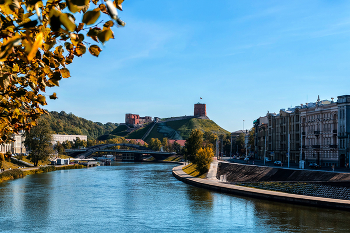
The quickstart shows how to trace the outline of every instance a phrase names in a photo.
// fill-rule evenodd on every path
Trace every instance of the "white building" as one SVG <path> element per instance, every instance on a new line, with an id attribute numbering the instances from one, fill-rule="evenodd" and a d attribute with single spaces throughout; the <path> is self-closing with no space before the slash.
<path id="1" fill-rule="evenodd" d="M 4 153 L 9 152 L 12 154 L 17 153 L 25 153 L 26 151 L 23 143 L 25 138 L 24 139 L 23 130 L 21 133 L 17 135 L 13 135 L 13 137 L 14 141 L 5 144 L 1 144 L 0 147 L 0 153 Z"/>
<path id="2" fill-rule="evenodd" d="M 72 142 L 78 138 L 83 141 L 87 141 L 87 135 L 65 135 L 57 134 L 53 134 L 52 137 L 52 144 L 54 145 L 58 143 L 56 142 L 58 142 L 62 143 L 66 141 L 70 141 Z"/>

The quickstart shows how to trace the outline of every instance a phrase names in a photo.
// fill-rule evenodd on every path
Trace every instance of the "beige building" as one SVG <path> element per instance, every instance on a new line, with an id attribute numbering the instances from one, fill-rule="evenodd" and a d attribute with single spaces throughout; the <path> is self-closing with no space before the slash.
<path id="1" fill-rule="evenodd" d="M 306 163 L 315 162 L 322 166 L 333 166 L 331 165 L 339 166 L 338 147 L 337 129 L 338 117 L 338 107 L 337 102 L 325 100 L 321 101 L 318 97 L 316 103 L 310 103 L 301 106 L 300 112 L 301 124 L 301 141 L 302 145 L 301 154 Z"/>
<path id="2" fill-rule="evenodd" d="M 300 143 L 300 116 L 299 107 L 289 108 L 288 110 L 282 109 L 280 110 L 279 114 L 272 113 L 268 113 L 267 116 L 268 120 L 267 141 L 268 146 L 267 147 L 267 157 L 272 160 L 276 160 L 281 161 L 284 163 L 288 163 L 288 155 L 290 162 L 298 163 L 300 159 L 299 153 Z"/>
<path id="3" fill-rule="evenodd" d="M 5 153 L 10 152 L 11 154 L 18 153 L 26 153 L 26 151 L 23 143 L 24 141 L 24 139 L 23 132 L 19 133 L 21 134 L 15 135 L 13 137 L 14 141 L 10 142 L 11 143 L 1 144 L 0 147 L 0 153 Z"/>
<path id="4" fill-rule="evenodd" d="M 58 142 L 62 143 L 66 141 L 70 141 L 72 142 L 78 138 L 83 141 L 87 141 L 87 135 L 65 135 L 57 134 L 53 134 L 52 137 L 52 144 L 54 145 L 58 143 L 56 142 Z"/>

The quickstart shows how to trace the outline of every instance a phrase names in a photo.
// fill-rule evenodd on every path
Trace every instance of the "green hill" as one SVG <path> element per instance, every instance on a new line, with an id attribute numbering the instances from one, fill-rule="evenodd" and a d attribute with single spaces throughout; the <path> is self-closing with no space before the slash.
<path id="1" fill-rule="evenodd" d="M 95 139 L 102 135 L 108 134 L 117 128 L 118 124 L 109 122 L 105 124 L 99 122 L 95 122 L 78 117 L 71 113 L 67 113 L 63 111 L 60 112 L 52 111 L 47 115 L 43 115 L 42 117 L 48 120 L 52 132 L 56 134 L 79 135 L 87 135 L 89 139 Z"/>
<path id="2" fill-rule="evenodd" d="M 145 140 L 148 141 L 152 138 L 157 138 L 161 140 L 165 137 L 169 139 L 175 139 L 179 140 L 188 138 L 190 134 L 193 129 L 198 129 L 204 132 L 209 131 L 213 132 L 217 134 L 229 134 L 229 132 L 217 125 L 214 121 L 208 119 L 190 118 L 186 119 L 164 122 L 160 122 L 156 123 L 152 130 Z M 142 138 L 152 125 L 152 123 L 145 127 L 135 131 L 130 134 L 125 137 L 127 138 L 134 139 L 138 139 Z"/>

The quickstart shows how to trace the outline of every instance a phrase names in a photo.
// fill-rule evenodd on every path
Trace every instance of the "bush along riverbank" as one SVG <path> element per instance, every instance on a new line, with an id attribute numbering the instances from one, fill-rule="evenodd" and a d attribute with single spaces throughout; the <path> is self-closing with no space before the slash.
<path id="1" fill-rule="evenodd" d="M 1 173 L 0 174 L 0 183 L 9 180 L 16 179 L 25 177 L 27 175 L 44 173 L 53 171 L 60 170 L 77 169 L 86 168 L 86 166 L 82 165 L 68 165 L 66 166 L 48 166 L 37 168 L 39 169 L 25 170 L 17 169 L 7 170 Z"/>

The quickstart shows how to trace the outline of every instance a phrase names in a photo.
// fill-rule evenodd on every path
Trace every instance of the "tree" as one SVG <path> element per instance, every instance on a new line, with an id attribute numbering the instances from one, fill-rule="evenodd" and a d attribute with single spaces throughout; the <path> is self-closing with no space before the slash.
<path id="1" fill-rule="evenodd" d="M 58 141 L 57 142 L 55 146 L 54 145 L 54 150 L 56 150 L 58 154 L 65 154 L 65 149 L 63 145 Z"/>
<path id="2" fill-rule="evenodd" d="M 239 154 L 245 154 L 244 147 L 245 149 L 245 133 L 242 133 L 236 138 L 235 145 L 237 149 Z"/>
<path id="3" fill-rule="evenodd" d="M 86 53 L 87 48 L 92 55 L 98 57 L 101 50 L 97 43 L 104 43 L 114 37 L 111 27 L 116 23 L 122 27 L 126 24 L 118 18 L 116 7 L 121 10 L 123 0 L 106 1 L 105 5 L 96 0 L 91 0 L 92 3 L 90 7 L 90 0 L 67 0 L 45 1 L 35 0 L 29 1 L 5 0 L 0 2 L 0 83 L 0 143 L 9 141 L 14 133 L 19 133 L 20 130 L 28 130 L 37 124 L 36 122 L 42 114 L 46 112 L 42 107 L 47 104 L 45 95 L 46 88 L 58 86 L 61 79 L 70 77 L 70 73 L 66 66 L 72 63 L 75 56 L 81 56 Z M 109 15 L 113 20 L 96 22 L 102 13 Z M 56 92 L 48 97 L 56 100 Z"/>
<path id="4" fill-rule="evenodd" d="M 254 127 L 249 131 L 248 140 L 248 149 L 249 147 L 251 151 L 254 151 L 255 149 L 255 140 L 254 136 L 255 132 L 255 128 Z"/>
<path id="5" fill-rule="evenodd" d="M 150 142 L 148 146 L 149 149 L 150 147 L 150 149 L 155 151 L 159 151 L 162 145 L 161 141 L 157 138 L 151 138 Z"/>
<path id="6" fill-rule="evenodd" d="M 206 131 L 205 133 L 204 131 L 203 137 L 205 146 L 208 146 L 214 149 L 215 149 L 216 145 L 216 141 L 218 137 L 217 134 L 214 133 L 210 131 Z"/>
<path id="7" fill-rule="evenodd" d="M 214 156 L 214 152 L 213 152 L 212 148 L 208 147 L 204 148 L 200 148 L 197 153 L 195 159 L 194 163 L 196 164 L 197 169 L 200 173 L 201 174 L 208 172 L 211 163 Z"/>
<path id="8" fill-rule="evenodd" d="M 74 148 L 78 148 L 83 147 L 85 148 L 87 145 L 87 141 L 83 140 L 82 140 L 78 137 L 72 141 L 74 141 Z"/>
<path id="9" fill-rule="evenodd" d="M 73 147 L 73 143 L 70 141 L 67 140 L 63 142 L 62 145 L 65 149 L 71 149 Z"/>
<path id="10" fill-rule="evenodd" d="M 43 161 L 48 159 L 51 153 L 52 155 L 53 151 L 53 148 L 51 143 L 52 139 L 52 134 L 51 134 L 48 122 L 44 120 L 40 120 L 36 126 L 32 127 L 30 131 L 25 132 L 25 139 L 24 143 L 27 148 L 28 148 L 30 152 L 29 155 L 29 159 L 33 162 L 34 166 L 37 166 L 39 161 Z"/>
<path id="11" fill-rule="evenodd" d="M 0 169 L 3 169 L 4 165 L 5 158 L 3 153 L 0 153 Z"/>
<path id="12" fill-rule="evenodd" d="M 174 142 L 172 146 L 174 152 L 175 150 L 176 154 L 180 154 L 181 152 L 181 145 L 175 141 Z"/>
<path id="13" fill-rule="evenodd" d="M 189 137 L 186 141 L 185 145 L 186 149 L 186 154 L 185 154 L 187 158 L 190 162 L 194 162 L 195 158 L 195 156 L 200 148 L 202 147 L 203 143 L 203 134 L 200 130 L 196 129 L 193 129 Z"/>
<path id="14" fill-rule="evenodd" d="M 164 139 L 163 137 L 162 143 L 163 151 L 169 151 L 168 140 L 166 137 Z"/>

